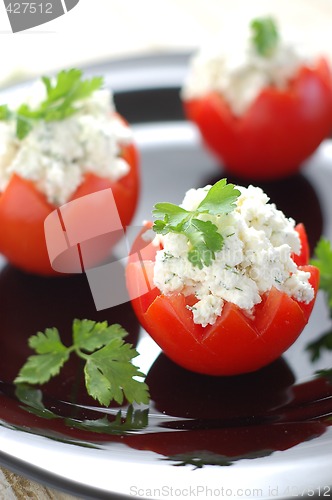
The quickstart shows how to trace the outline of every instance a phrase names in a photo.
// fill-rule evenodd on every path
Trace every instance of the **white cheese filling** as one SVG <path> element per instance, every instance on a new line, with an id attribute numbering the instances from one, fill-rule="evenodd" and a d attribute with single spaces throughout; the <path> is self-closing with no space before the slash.
<path id="1" fill-rule="evenodd" d="M 100 90 L 94 92 L 90 97 L 77 102 L 77 112 L 64 120 L 47 122 L 43 121 L 37 122 L 25 138 L 20 141 L 16 136 L 16 124 L 14 120 L 7 122 L 0 122 L 0 192 L 5 189 L 14 173 L 26 179 L 34 181 L 37 187 L 46 197 L 49 203 L 59 206 L 67 202 L 82 182 L 85 174 L 89 172 L 116 181 L 128 173 L 130 168 L 127 162 L 119 156 L 121 152 L 121 147 L 132 141 L 132 135 L 129 127 L 123 124 L 116 115 L 111 93 L 107 90 Z M 41 87 L 37 87 L 30 101 L 42 101 L 44 97 Z"/>
<path id="2" fill-rule="evenodd" d="M 269 57 L 264 57 L 258 54 L 254 49 L 251 42 L 249 33 L 242 37 L 236 30 L 236 38 L 216 41 L 210 46 L 203 47 L 191 60 L 187 78 L 182 91 L 182 96 L 184 100 L 201 97 L 211 92 L 217 92 L 221 94 L 230 107 L 234 115 L 238 116 L 243 115 L 265 87 L 274 86 L 280 89 L 286 89 L 290 79 L 294 77 L 300 66 L 308 62 L 299 49 L 292 45 L 285 45 L 281 40 L 274 53 Z"/>
<path id="3" fill-rule="evenodd" d="M 163 249 L 157 251 L 154 273 L 154 282 L 163 294 L 182 293 L 187 296 L 194 294 L 198 300 L 192 308 L 194 322 L 203 326 L 214 323 L 222 311 L 225 301 L 234 303 L 251 316 L 255 305 L 261 302 L 262 295 L 274 287 L 301 302 L 309 303 L 314 297 L 314 291 L 309 281 L 310 273 L 299 270 L 291 257 L 291 253 L 300 254 L 301 244 L 293 219 L 288 218 L 270 202 L 268 197 L 260 188 L 251 186 L 247 188 L 236 186 L 241 192 L 234 210 L 227 215 L 215 216 L 203 214 L 198 217 L 204 220 L 209 220 L 215 224 L 224 240 L 222 250 L 217 252 L 211 265 L 200 269 L 188 260 L 188 241 L 184 235 L 171 233 L 156 236 L 155 241 L 163 244 Z M 192 189 L 187 192 L 181 206 L 187 210 L 195 210 L 211 186 L 207 186 L 196 190 Z"/>

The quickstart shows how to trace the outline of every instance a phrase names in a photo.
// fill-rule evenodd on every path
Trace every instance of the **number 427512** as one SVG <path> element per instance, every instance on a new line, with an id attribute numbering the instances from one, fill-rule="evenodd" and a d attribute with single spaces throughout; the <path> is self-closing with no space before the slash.
<path id="1" fill-rule="evenodd" d="M 24 13 L 31 14 L 52 14 L 52 2 L 45 3 L 31 2 L 15 2 L 13 3 L 9 3 L 6 7 L 7 12 L 14 14 L 26 14 Z"/>

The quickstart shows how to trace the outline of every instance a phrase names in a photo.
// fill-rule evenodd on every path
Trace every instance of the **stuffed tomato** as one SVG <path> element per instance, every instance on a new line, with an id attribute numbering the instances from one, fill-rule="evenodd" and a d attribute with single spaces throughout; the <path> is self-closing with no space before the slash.
<path id="1" fill-rule="evenodd" d="M 243 37 L 241 33 L 236 33 L 236 40 L 202 49 L 191 61 L 188 77 L 182 91 L 183 105 L 187 118 L 197 126 L 204 143 L 219 160 L 223 168 L 239 177 L 253 179 L 275 179 L 292 175 L 300 169 L 301 165 L 317 148 L 322 141 L 331 134 L 332 126 L 332 81 L 330 65 L 324 56 L 306 57 L 293 45 L 284 43 L 279 35 L 274 21 L 270 18 L 253 20 L 249 36 Z"/>
<path id="2" fill-rule="evenodd" d="M 254 371 L 276 360 L 293 344 L 308 322 L 315 300 L 319 283 L 318 269 L 308 264 L 309 249 L 304 226 L 287 217 L 272 204 L 262 190 L 252 186 L 245 188 L 228 184 L 224 179 L 211 186 L 189 190 L 180 206 L 167 203 L 158 203 L 154 211 L 157 221 L 144 227 L 133 246 L 127 268 L 127 284 L 133 307 L 141 324 L 169 358 L 186 369 L 210 375 L 234 375 Z"/>
<path id="3" fill-rule="evenodd" d="M 27 102 L 12 110 L 7 104 L 0 107 L 0 147 L 2 152 L 0 156 L 0 251 L 10 263 L 26 272 L 43 275 L 51 275 L 56 273 L 51 265 L 45 239 L 44 222 L 47 217 L 61 206 L 83 196 L 111 188 L 122 227 L 129 224 L 135 212 L 139 190 L 138 153 L 126 120 L 116 112 L 110 91 L 102 88 L 103 80 L 99 77 L 83 80 L 81 70 L 73 70 L 62 71 L 53 79 L 46 78 L 34 85 L 27 97 Z M 105 256 L 112 248 L 105 248 L 99 253 Z M 78 224 L 83 222 L 77 212 Z"/>

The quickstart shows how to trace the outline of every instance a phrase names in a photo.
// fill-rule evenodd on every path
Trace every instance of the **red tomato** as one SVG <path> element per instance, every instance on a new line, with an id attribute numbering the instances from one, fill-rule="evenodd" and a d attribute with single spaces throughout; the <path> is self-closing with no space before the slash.
<path id="1" fill-rule="evenodd" d="M 225 303 L 222 314 L 213 325 L 203 327 L 193 322 L 192 314 L 187 306 L 194 303 L 192 297 L 186 297 L 180 293 L 174 293 L 165 297 L 152 283 L 154 259 L 157 248 L 151 244 L 147 245 L 141 235 L 147 230 L 143 229 L 134 245 L 127 268 L 127 284 L 133 307 L 140 322 L 169 358 L 184 368 L 197 372 L 212 375 L 232 375 L 254 371 L 270 363 L 278 358 L 293 344 L 304 328 L 309 319 L 315 300 L 314 298 L 309 304 L 300 303 L 274 287 L 262 297 L 262 302 L 256 306 L 254 320 L 247 317 L 238 306 L 231 303 Z M 298 266 L 311 274 L 310 282 L 314 289 L 316 298 L 319 282 L 319 272 L 316 267 L 308 265 Z M 309 254 L 303 244 L 304 254 Z M 302 236 L 306 233 L 303 227 Z"/>
<path id="2" fill-rule="evenodd" d="M 297 265 L 298 266 L 303 266 L 309 263 L 310 255 L 310 250 L 309 245 L 308 238 L 305 227 L 302 223 L 299 223 L 295 228 L 297 231 L 299 235 L 301 244 L 301 251 L 300 255 L 292 254 L 292 258 Z"/>
<path id="3" fill-rule="evenodd" d="M 37 190 L 33 182 L 22 178 L 15 174 L 11 179 L 6 189 L 0 196 L 0 252 L 15 266 L 27 272 L 42 275 L 52 275 L 56 273 L 51 266 L 47 250 L 44 232 L 44 222 L 47 216 L 57 208 L 48 202 L 44 195 Z M 139 188 L 138 155 L 135 145 L 131 144 L 124 147 L 122 151 L 122 157 L 126 159 L 130 166 L 130 172 L 115 182 L 97 176 L 91 173 L 87 173 L 83 181 L 69 201 L 105 189 L 111 188 L 115 199 L 121 221 L 124 227 L 129 224 L 134 214 L 138 198 Z"/>
<path id="4" fill-rule="evenodd" d="M 332 130 L 332 79 L 330 70 L 326 61 L 322 57 L 312 69 L 303 65 L 285 90 L 269 87 L 264 89 L 244 114 L 240 117 L 236 117 L 222 96 L 216 92 L 212 92 L 203 97 L 184 101 L 184 107 L 187 117 L 197 125 L 207 146 L 215 153 L 227 170 L 241 177 L 255 179 L 274 179 L 290 175 L 299 170 L 301 163 L 313 153 L 321 142 Z"/>

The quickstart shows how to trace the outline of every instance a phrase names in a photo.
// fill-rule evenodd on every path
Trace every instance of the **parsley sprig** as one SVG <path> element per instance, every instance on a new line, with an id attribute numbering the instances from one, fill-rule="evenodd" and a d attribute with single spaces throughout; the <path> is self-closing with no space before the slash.
<path id="1" fill-rule="evenodd" d="M 320 283 L 319 287 L 325 294 L 331 318 L 332 318 L 332 244 L 327 238 L 322 237 L 317 244 L 314 252 L 315 258 L 311 259 L 310 263 L 318 268 L 320 272 Z M 323 334 L 318 338 L 308 344 L 306 350 L 308 351 L 313 362 L 319 359 L 323 351 L 332 351 L 332 328 L 331 330 Z"/>
<path id="2" fill-rule="evenodd" d="M 241 192 L 232 184 L 227 184 L 226 179 L 222 179 L 213 185 L 208 191 L 206 196 L 194 211 L 188 211 L 177 205 L 170 203 L 157 203 L 154 208 L 153 215 L 158 219 L 154 221 L 153 229 L 156 233 L 164 235 L 168 233 L 184 234 L 189 242 L 188 258 L 191 263 L 201 269 L 205 266 L 209 266 L 215 258 L 215 253 L 221 250 L 223 245 L 223 238 L 215 224 L 210 221 L 201 220 L 198 217 L 203 214 L 208 214 L 217 216 L 230 213 L 235 207 L 235 203 Z"/>
<path id="3" fill-rule="evenodd" d="M 263 18 L 257 18 L 251 21 L 252 38 L 252 42 L 256 51 L 258 52 L 258 54 L 264 57 L 268 57 L 272 56 L 276 49 L 279 42 L 279 36 L 276 24 L 273 18 L 269 17 Z"/>
<path id="4" fill-rule="evenodd" d="M 128 334 L 120 325 L 114 324 L 109 326 L 107 322 L 99 322 L 75 319 L 72 326 L 73 344 L 67 348 L 61 341 L 57 328 L 48 328 L 43 332 L 39 332 L 29 338 L 29 346 L 37 353 L 28 358 L 14 381 L 15 384 L 43 384 L 47 382 L 53 377 L 59 374 L 61 369 L 72 353 L 74 353 L 85 361 L 84 371 L 85 383 L 88 394 L 98 401 L 101 405 L 108 406 L 113 399 L 121 405 L 125 398 L 130 403 L 148 403 L 149 399 L 148 387 L 143 381 L 135 379 L 145 377 L 131 361 L 139 354 L 131 344 L 127 343 L 122 339 Z"/>
<path id="5" fill-rule="evenodd" d="M 322 237 L 317 244 L 314 252 L 315 258 L 311 259 L 311 264 L 319 268 L 320 274 L 320 289 L 326 292 L 327 302 L 332 315 L 332 245 L 330 241 L 326 238 Z"/>
<path id="6" fill-rule="evenodd" d="M 19 139 L 24 139 L 32 129 L 35 122 L 39 120 L 50 121 L 55 121 L 62 120 L 74 114 L 77 110 L 77 101 L 87 98 L 95 91 L 101 88 L 103 81 L 103 77 L 93 77 L 90 79 L 83 79 L 81 70 L 73 68 L 73 69 L 60 71 L 56 76 L 54 80 L 46 76 L 41 77 L 46 89 L 46 98 L 41 102 L 37 108 L 33 109 L 27 104 L 21 104 L 17 110 L 12 112 L 7 105 L 0 105 L 0 120 L 16 119 L 16 134 Z"/>

